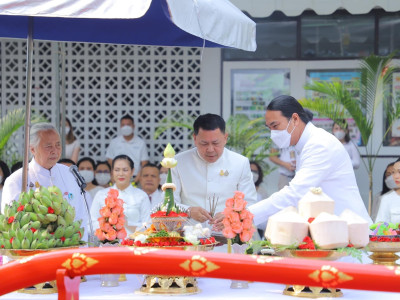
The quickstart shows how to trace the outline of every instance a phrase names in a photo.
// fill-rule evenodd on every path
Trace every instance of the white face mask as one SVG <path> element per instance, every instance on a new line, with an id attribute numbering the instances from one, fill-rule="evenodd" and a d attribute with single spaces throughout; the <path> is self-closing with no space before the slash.
<path id="1" fill-rule="evenodd" d="M 122 135 L 124 136 L 128 136 L 132 134 L 133 132 L 133 128 L 130 126 L 126 125 L 122 127 L 121 128 L 120 130 Z"/>
<path id="2" fill-rule="evenodd" d="M 346 134 L 344 131 L 337 131 L 333 133 L 336 138 L 340 140 L 344 139 L 344 138 Z"/>
<path id="3" fill-rule="evenodd" d="M 95 178 L 98 184 L 103 186 L 104 185 L 108 184 L 109 183 L 111 178 L 110 173 L 97 173 L 95 176 Z"/>
<path id="4" fill-rule="evenodd" d="M 81 170 L 79 171 L 80 173 L 84 179 L 86 183 L 89 183 L 93 181 L 94 177 L 94 172 L 89 170 Z"/>
<path id="5" fill-rule="evenodd" d="M 279 149 L 284 149 L 289 147 L 290 145 L 291 135 L 296 127 L 295 125 L 293 129 L 290 133 L 287 130 L 291 121 L 291 118 L 285 130 L 271 130 L 271 138 L 272 140 L 276 145 Z"/>
<path id="6" fill-rule="evenodd" d="M 164 184 L 166 181 L 167 177 L 167 173 L 161 173 L 160 176 L 160 184 Z"/>
<path id="7" fill-rule="evenodd" d="M 70 131 L 70 127 L 65 127 L 65 134 L 67 135 Z"/>
<path id="8" fill-rule="evenodd" d="M 252 171 L 253 179 L 253 181 L 254 183 L 258 181 L 259 177 L 259 176 L 258 172 Z"/>
<path id="9" fill-rule="evenodd" d="M 390 189 L 394 189 L 398 187 L 396 184 L 392 175 L 388 176 L 385 180 L 385 183 L 388 188 Z"/>

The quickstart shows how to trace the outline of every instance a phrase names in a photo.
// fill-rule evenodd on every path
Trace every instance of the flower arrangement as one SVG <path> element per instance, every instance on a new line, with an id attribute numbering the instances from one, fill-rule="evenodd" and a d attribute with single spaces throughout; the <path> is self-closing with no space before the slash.
<path id="1" fill-rule="evenodd" d="M 161 187 L 164 193 L 164 201 L 159 205 L 153 209 L 150 216 L 152 219 L 157 218 L 174 218 L 178 217 L 182 218 L 186 218 L 188 215 L 185 209 L 177 205 L 174 200 L 174 192 L 176 188 L 175 184 L 172 181 L 171 169 L 175 167 L 178 163 L 175 157 L 175 151 L 169 142 L 164 151 L 164 157 L 160 164 L 164 167 L 168 169 L 168 173 L 166 182 Z M 154 225 L 154 219 L 153 222 Z"/>
<path id="2" fill-rule="evenodd" d="M 226 200 L 226 206 L 223 213 L 225 217 L 224 216 L 223 222 L 224 228 L 222 232 L 225 237 L 229 239 L 232 239 L 232 243 L 243 244 L 248 242 L 251 238 L 255 230 L 253 226 L 253 214 L 249 211 L 246 208 L 247 203 L 244 199 L 244 195 L 241 191 L 236 191 L 233 197 Z"/>
<path id="3" fill-rule="evenodd" d="M 125 222 L 123 204 L 123 200 L 118 198 L 118 191 L 115 189 L 110 189 L 105 200 L 105 206 L 100 209 L 100 213 L 101 217 L 98 219 L 99 223 L 99 227 L 96 231 L 95 234 L 99 240 L 103 243 L 118 243 L 119 239 L 124 239 L 127 235 L 127 233 L 124 226 Z"/>

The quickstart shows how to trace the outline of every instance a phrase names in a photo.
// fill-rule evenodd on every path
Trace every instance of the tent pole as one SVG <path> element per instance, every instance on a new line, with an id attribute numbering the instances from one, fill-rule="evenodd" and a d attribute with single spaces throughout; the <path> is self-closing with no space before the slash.
<path id="1" fill-rule="evenodd" d="M 24 146 L 23 167 L 23 171 L 21 191 L 22 192 L 26 191 L 27 187 L 28 167 L 28 161 L 29 141 L 31 110 L 32 73 L 33 51 L 33 17 L 29 17 L 28 26 L 27 47 L 26 70 L 26 94 L 25 107 L 26 105 L 25 112 L 25 133 Z"/>

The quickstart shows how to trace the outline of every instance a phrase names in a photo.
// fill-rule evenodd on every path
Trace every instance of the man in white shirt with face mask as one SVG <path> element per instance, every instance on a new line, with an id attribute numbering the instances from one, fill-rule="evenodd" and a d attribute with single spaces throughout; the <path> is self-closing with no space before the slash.
<path id="1" fill-rule="evenodd" d="M 297 206 L 299 200 L 308 192 L 311 187 L 321 187 L 324 192 L 335 201 L 335 214 L 338 215 L 347 208 L 358 214 L 370 223 L 372 222 L 359 192 L 351 161 L 344 147 L 337 138 L 323 129 L 315 127 L 309 120 L 307 115 L 300 103 L 292 97 L 283 95 L 273 99 L 267 108 L 265 118 L 267 127 L 271 129 L 271 139 L 280 148 L 294 147 L 297 154 L 296 173 L 289 185 L 265 199 L 249 207 L 250 211 L 254 214 L 254 221 L 256 225 L 266 221 L 269 217 L 284 208 L 290 206 Z"/>
<path id="2" fill-rule="evenodd" d="M 111 166 L 113 158 L 119 155 L 123 154 L 129 156 L 133 160 L 135 168 L 134 169 L 134 178 L 140 173 L 141 167 L 148 163 L 148 159 L 149 160 L 147 147 L 144 141 L 139 137 L 134 135 L 134 129 L 135 127 L 133 117 L 126 115 L 121 118 L 120 125 L 120 131 L 121 135 L 111 140 L 106 152 L 106 159 Z"/>

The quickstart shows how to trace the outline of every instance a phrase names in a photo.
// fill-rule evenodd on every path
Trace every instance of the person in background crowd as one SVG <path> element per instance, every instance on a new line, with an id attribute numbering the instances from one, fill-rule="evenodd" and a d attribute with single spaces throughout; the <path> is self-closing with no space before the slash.
<path id="1" fill-rule="evenodd" d="M 10 171 L 7 165 L 4 161 L 0 160 L 0 204 L 1 206 L 2 193 L 5 180 L 10 176 Z"/>
<path id="2" fill-rule="evenodd" d="M 344 119 L 340 119 L 342 120 L 338 120 L 338 123 L 334 123 L 332 129 L 332 133 L 343 145 L 347 151 L 350 157 L 352 163 L 353 169 L 358 169 L 360 164 L 360 155 L 358 151 L 357 147 L 350 138 L 349 132 L 348 125 L 347 121 Z"/>
<path id="3" fill-rule="evenodd" d="M 396 186 L 393 190 L 382 195 L 381 200 L 375 222 L 385 222 L 400 223 L 400 159 L 395 162 L 393 166 L 394 170 L 392 176 L 396 185 Z"/>
<path id="4" fill-rule="evenodd" d="M 67 201 L 75 208 L 76 213 L 75 220 L 83 220 L 82 224 L 85 228 L 85 233 L 83 239 L 87 241 L 87 222 L 84 220 L 88 220 L 86 209 L 81 191 L 73 175 L 67 166 L 57 163 L 61 155 L 61 143 L 60 136 L 55 126 L 49 123 L 36 123 L 30 128 L 29 148 L 33 157 L 28 166 L 27 186 L 23 190 L 34 188 L 36 184 L 46 187 L 53 186 L 57 186 L 62 192 Z M 9 176 L 5 182 L 3 190 L 1 209 L 4 213 L 4 206 L 19 198 L 22 188 L 22 169 L 19 169 Z"/>
<path id="5" fill-rule="evenodd" d="M 93 183 L 94 179 L 94 174 L 95 164 L 94 160 L 88 157 L 84 157 L 79 160 L 77 164 L 78 169 L 80 173 L 84 179 L 87 185 L 85 189 L 90 195 L 90 201 L 88 201 L 88 204 L 91 204 L 92 198 L 93 200 L 95 196 L 98 191 L 104 189 L 104 187 L 100 186 L 97 185 Z"/>
<path id="6" fill-rule="evenodd" d="M 299 200 L 308 192 L 311 187 L 320 187 L 324 193 L 335 200 L 335 214 L 339 215 L 344 209 L 350 209 L 370 223 L 372 222 L 359 192 L 355 176 L 348 153 L 341 143 L 334 136 L 323 129 L 315 127 L 309 120 L 302 106 L 294 97 L 283 95 L 273 99 L 267 107 L 265 118 L 266 124 L 271 131 L 271 140 L 281 149 L 293 146 L 297 152 L 296 169 L 296 174 L 288 186 L 273 194 L 269 197 L 250 206 L 249 210 L 254 214 L 254 221 L 256 225 L 267 221 L 270 216 L 289 206 L 297 206 Z"/>
<path id="7" fill-rule="evenodd" d="M 397 188 L 397 186 L 395 182 L 393 177 L 394 171 L 394 162 L 388 164 L 383 174 L 382 190 L 377 194 L 374 197 L 372 205 L 371 217 L 374 221 L 375 220 L 379 209 L 382 197 L 384 195 L 387 193 L 392 191 Z"/>
<path id="8" fill-rule="evenodd" d="M 14 173 L 17 170 L 21 168 L 22 168 L 23 164 L 23 162 L 22 161 L 18 161 L 16 162 L 12 165 L 10 171 L 12 172 L 10 173 Z"/>
<path id="9" fill-rule="evenodd" d="M 117 189 L 119 194 L 118 197 L 124 201 L 123 205 L 125 217 L 125 223 L 124 225 L 128 235 L 134 232 L 136 228 L 141 226 L 150 219 L 150 203 L 147 194 L 141 190 L 132 186 L 131 183 L 131 179 L 134 173 L 134 164 L 128 155 L 117 155 L 112 162 L 112 177 L 114 178 L 115 184 L 111 187 L 98 191 L 93 201 L 90 211 L 94 230 L 99 228 L 98 218 L 100 217 L 100 210 L 105 204 L 105 199 L 110 189 Z"/>
<path id="10" fill-rule="evenodd" d="M 66 119 L 65 132 L 66 134 L 65 157 L 70 159 L 76 163 L 78 161 L 80 150 L 80 145 L 79 141 L 75 136 L 73 130 L 73 128 L 69 119 L 67 117 Z"/>
<path id="11" fill-rule="evenodd" d="M 75 163 L 75 162 L 70 159 L 66 158 L 63 158 L 59 160 L 58 163 L 61 164 L 62 164 L 69 167 L 76 164 Z"/>
<path id="12" fill-rule="evenodd" d="M 160 165 L 157 167 L 159 167 L 160 173 L 160 185 L 164 184 L 166 181 L 168 173 L 168 169 Z"/>
<path id="13" fill-rule="evenodd" d="M 111 168 L 110 164 L 106 161 L 99 161 L 96 166 L 95 171 L 95 183 L 99 186 L 106 188 L 108 188 L 111 184 Z"/>
<path id="14" fill-rule="evenodd" d="M 225 207 L 225 201 L 233 196 L 236 191 L 241 191 L 244 195 L 244 199 L 250 205 L 257 202 L 257 195 L 250 168 L 250 164 L 248 158 L 225 148 L 228 136 L 225 130 L 225 122 L 221 116 L 213 114 L 205 114 L 198 117 L 194 122 L 194 132 L 193 136 L 195 147 L 189 150 L 176 154 L 177 166 L 171 169 L 173 183 L 177 186 L 174 193 L 175 201 L 188 207 L 189 217 L 200 223 L 208 221 L 212 225 L 218 223 L 222 223 L 224 216 L 222 213 Z M 215 211 L 211 211 L 211 197 L 215 196 L 218 200 Z"/>
<path id="15" fill-rule="evenodd" d="M 256 162 L 251 160 L 250 165 L 254 183 L 256 188 L 257 194 L 257 201 L 259 201 L 265 198 L 260 192 L 259 194 L 259 189 L 260 185 L 263 181 L 263 172 L 261 166 Z"/>
<path id="16" fill-rule="evenodd" d="M 279 166 L 278 190 L 280 190 L 284 187 L 288 185 L 290 181 L 294 178 L 295 174 L 296 166 L 296 157 L 295 152 L 293 147 L 283 148 L 285 149 L 280 149 L 275 145 L 269 149 L 271 154 L 276 153 L 280 155 L 273 155 L 269 156 L 269 160 Z"/>
<path id="17" fill-rule="evenodd" d="M 135 170 L 134 177 L 138 177 L 135 181 L 138 181 L 141 168 L 143 166 L 148 163 L 148 159 L 149 160 L 147 147 L 144 141 L 139 137 L 134 135 L 135 124 L 133 119 L 130 115 L 126 115 L 121 118 L 120 123 L 120 130 L 121 136 L 117 136 L 116 138 L 112 139 L 107 149 L 106 154 L 107 161 L 111 164 L 112 159 L 118 155 L 124 154 L 129 156 L 133 161 L 135 166 Z"/>
<path id="18" fill-rule="evenodd" d="M 152 209 L 163 201 L 162 193 L 159 189 L 160 183 L 160 170 L 155 164 L 149 163 L 142 167 L 141 175 L 139 182 L 142 190 L 148 195 L 151 205 Z"/>

